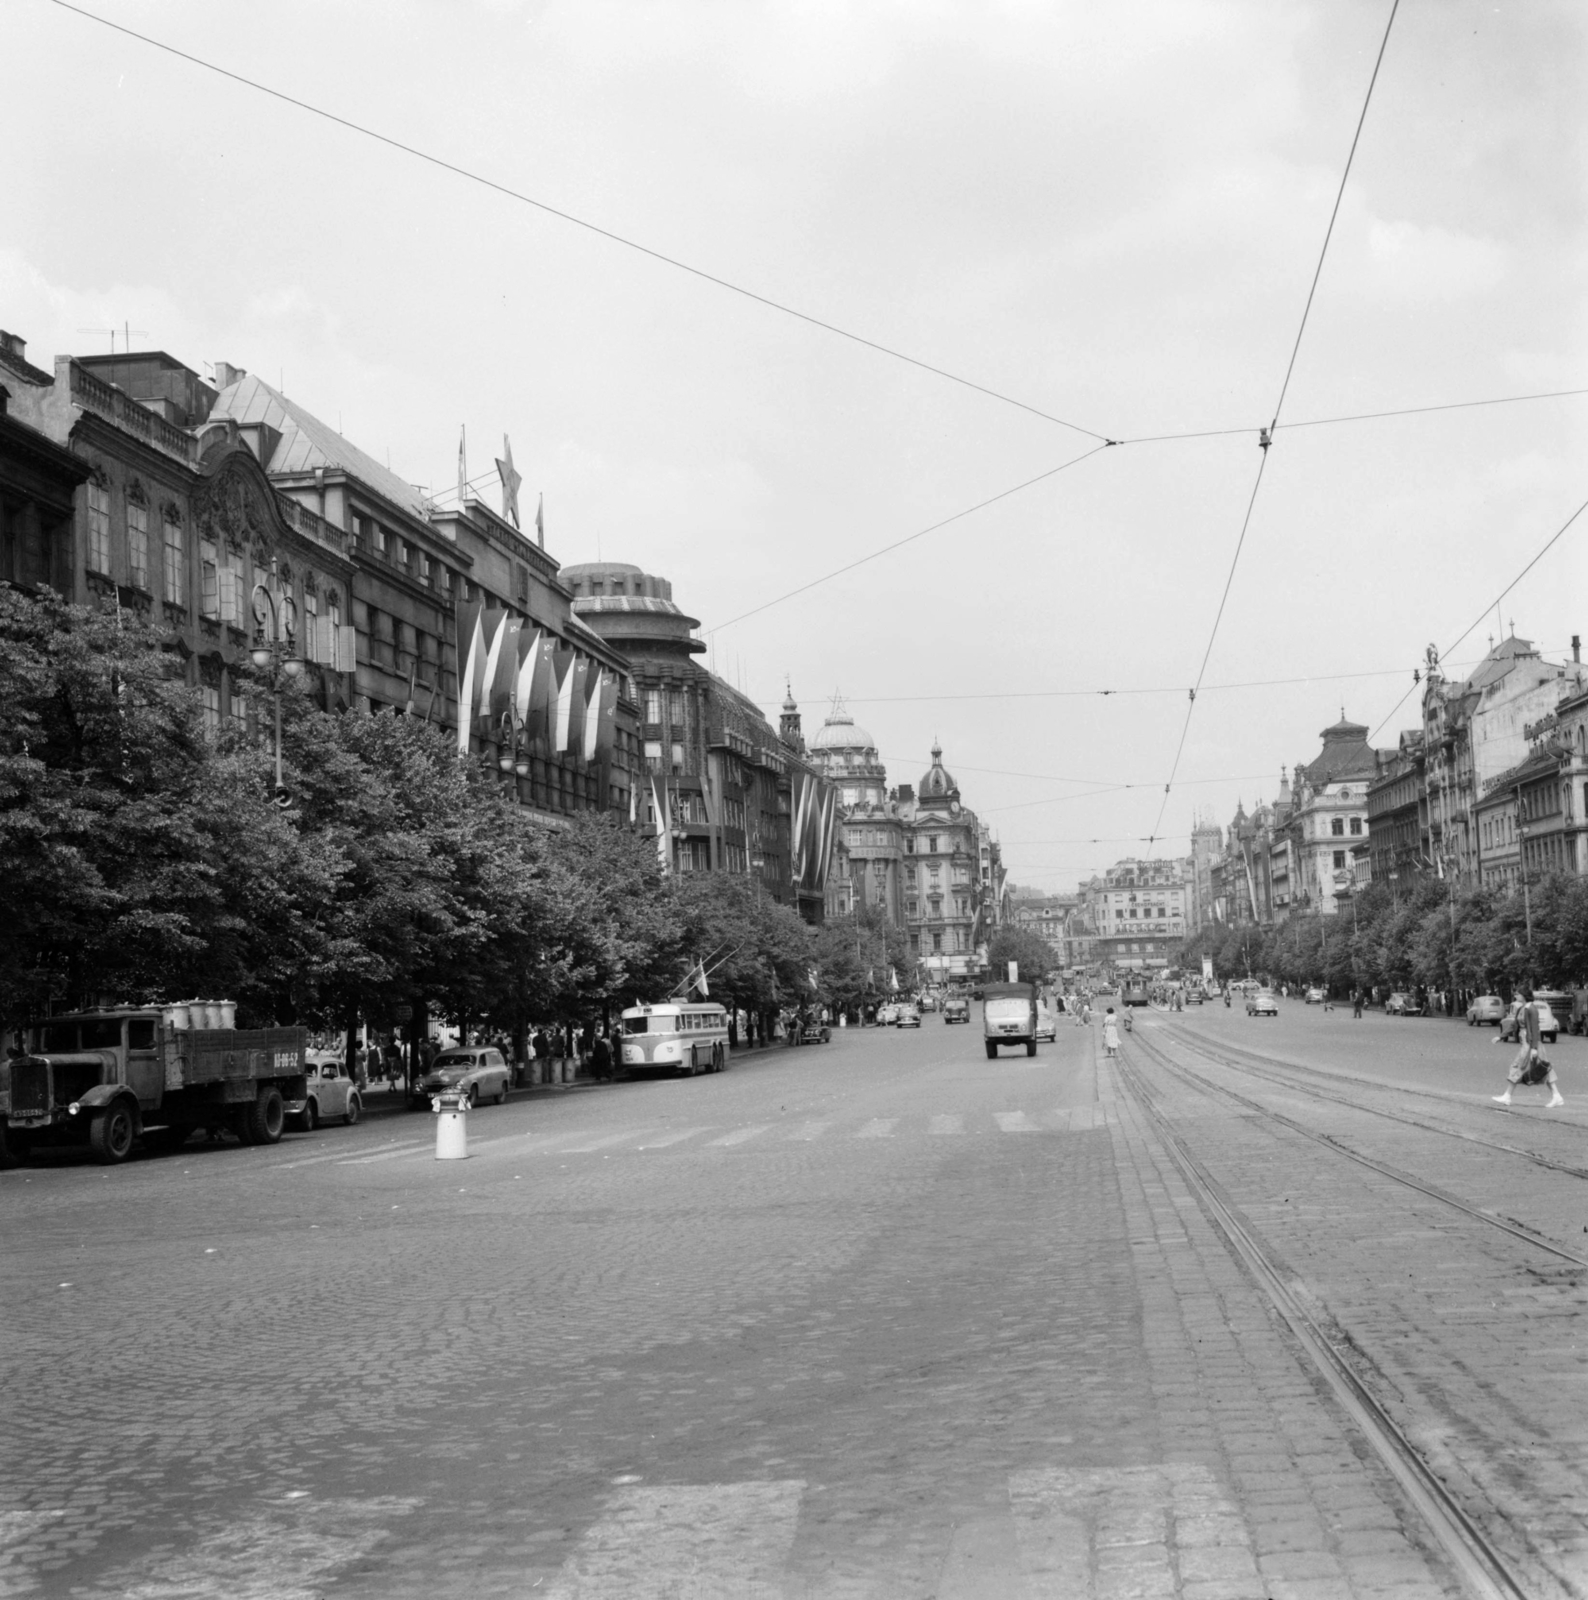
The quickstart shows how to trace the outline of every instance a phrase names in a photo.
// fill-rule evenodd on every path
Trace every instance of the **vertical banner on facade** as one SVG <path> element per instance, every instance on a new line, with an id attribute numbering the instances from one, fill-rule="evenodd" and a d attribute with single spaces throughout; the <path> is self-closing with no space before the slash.
<path id="1" fill-rule="evenodd" d="M 492 695 L 496 685 L 500 660 L 506 637 L 506 627 L 510 615 L 504 610 L 490 610 L 483 613 L 482 628 L 486 644 L 485 657 L 470 715 L 484 720 L 490 716 Z"/>
<path id="2" fill-rule="evenodd" d="M 528 727 L 535 665 L 539 655 L 543 631 L 525 627 L 519 632 L 513 687 L 513 716 L 523 738 Z"/>
<path id="3" fill-rule="evenodd" d="M 663 872 L 667 873 L 671 867 L 670 844 L 670 820 L 667 809 L 669 801 L 667 782 L 663 774 L 653 773 L 650 779 L 651 796 L 656 822 L 656 840 L 659 862 Z"/>
<path id="4" fill-rule="evenodd" d="M 553 653 L 552 664 L 553 681 L 548 709 L 548 747 L 552 753 L 559 754 L 566 750 L 568 724 L 571 712 L 571 700 L 576 653 L 572 648 L 559 642 Z"/>
<path id="5" fill-rule="evenodd" d="M 587 683 L 586 694 L 586 705 L 583 734 L 583 758 L 586 763 L 592 763 L 596 760 L 600 746 L 601 725 L 606 683 L 611 675 L 601 668 L 592 664 Z"/>
<path id="6" fill-rule="evenodd" d="M 610 758 L 616 744 L 616 722 L 619 691 L 619 675 L 612 671 L 604 671 L 602 675 L 598 715 L 596 753 L 599 758 Z"/>
<path id="7" fill-rule="evenodd" d="M 483 629 L 483 605 L 472 602 L 458 602 L 454 614 L 458 688 L 457 695 L 458 749 L 460 755 L 468 755 L 474 708 L 478 701 L 480 681 L 484 670 L 486 651 Z"/>
<path id="8" fill-rule="evenodd" d="M 801 771 L 794 773 L 791 838 L 795 884 L 803 891 L 824 894 L 836 814 L 836 790 L 831 784 L 812 773 Z"/>
<path id="9" fill-rule="evenodd" d="M 500 742 L 511 742 L 511 731 L 514 720 L 514 701 L 522 623 L 520 617 L 509 615 L 501 623 L 495 650 L 494 672 L 484 697 L 492 737 Z"/>
<path id="10" fill-rule="evenodd" d="M 557 684 L 556 660 L 560 642 L 551 633 L 542 631 L 531 668 L 526 717 L 526 738 L 530 744 L 544 753 L 549 753 L 551 740 Z"/>
<path id="11" fill-rule="evenodd" d="M 560 686 L 557 710 L 557 733 L 553 748 L 559 753 L 578 752 L 582 747 L 582 718 L 585 702 L 585 690 L 590 664 L 588 658 L 575 652 L 568 675 Z"/>

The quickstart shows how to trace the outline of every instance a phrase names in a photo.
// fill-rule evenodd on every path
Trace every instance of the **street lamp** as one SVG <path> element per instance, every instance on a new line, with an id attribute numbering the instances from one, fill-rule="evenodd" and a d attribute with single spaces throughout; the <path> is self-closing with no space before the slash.
<path id="1" fill-rule="evenodd" d="M 278 589 L 276 560 L 272 557 L 270 584 L 256 583 L 252 597 L 252 607 L 256 620 L 255 640 L 249 656 L 259 670 L 269 670 L 274 713 L 275 757 L 274 799 L 279 807 L 289 804 L 283 780 L 280 691 L 282 676 L 295 677 L 302 671 L 302 661 L 293 654 L 296 631 L 296 606 L 292 597 Z"/>

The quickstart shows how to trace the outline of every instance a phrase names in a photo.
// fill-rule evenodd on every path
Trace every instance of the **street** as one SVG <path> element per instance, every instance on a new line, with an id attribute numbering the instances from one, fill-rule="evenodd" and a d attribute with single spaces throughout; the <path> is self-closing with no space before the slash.
<path id="1" fill-rule="evenodd" d="M 1588 1111 L 1588 1041 L 1558 1041 L 1564 1112 L 1524 1089 L 1510 1113 L 1491 1105 L 1509 1056 L 1489 1031 L 1290 1002 L 1271 1020 L 1220 1007 L 1139 1013 L 1119 1063 L 1063 1016 L 1055 1044 L 986 1061 L 979 1026 L 835 1031 L 831 1045 L 738 1054 L 727 1074 L 523 1097 L 469 1116 L 470 1160 L 435 1162 L 429 1116 L 385 1115 L 262 1148 L 192 1146 L 111 1169 L 59 1158 L 0 1175 L 6 1225 L 0 1594 L 99 1597 L 768 1597 L 1165 1596 L 1187 1600 L 1467 1594 L 1473 1582 L 1229 1236 L 1238 1225 L 1470 1525 L 1483 1549 L 1529 1597 L 1588 1594 L 1581 1317 L 1588 1236 L 1580 1147 Z"/>

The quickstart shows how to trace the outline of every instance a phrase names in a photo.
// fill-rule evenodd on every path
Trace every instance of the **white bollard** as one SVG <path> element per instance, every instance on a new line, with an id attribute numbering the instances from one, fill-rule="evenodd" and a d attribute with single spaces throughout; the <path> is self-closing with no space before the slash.
<path id="1" fill-rule="evenodd" d="M 468 1154 L 466 1125 L 467 1105 L 462 1095 L 444 1094 L 434 1098 L 433 1109 L 437 1117 L 435 1160 L 466 1159 Z"/>

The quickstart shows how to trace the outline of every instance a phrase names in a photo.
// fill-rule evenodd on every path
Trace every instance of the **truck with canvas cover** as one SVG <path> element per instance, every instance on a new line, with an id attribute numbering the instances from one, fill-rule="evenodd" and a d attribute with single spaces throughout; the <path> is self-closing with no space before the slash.
<path id="1" fill-rule="evenodd" d="M 305 1098 L 306 1028 L 286 1027 L 238 1030 L 230 1002 L 192 1002 L 178 1006 L 114 1007 L 57 1015 L 23 1029 L 24 1051 L 0 1067 L 0 1162 L 15 1163 L 37 1146 L 84 1145 L 103 1164 L 124 1161 L 140 1136 L 177 1146 L 196 1129 L 233 1131 L 243 1143 L 270 1144 L 281 1139 L 285 1100 Z"/>
<path id="2" fill-rule="evenodd" d="M 984 1039 L 987 1058 L 995 1059 L 1000 1046 L 1024 1044 L 1028 1057 L 1036 1054 L 1038 1018 L 1036 985 L 1024 982 L 986 984 L 984 992 Z"/>

